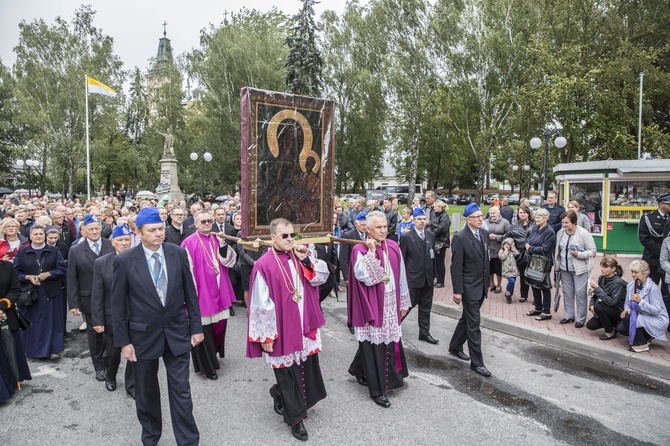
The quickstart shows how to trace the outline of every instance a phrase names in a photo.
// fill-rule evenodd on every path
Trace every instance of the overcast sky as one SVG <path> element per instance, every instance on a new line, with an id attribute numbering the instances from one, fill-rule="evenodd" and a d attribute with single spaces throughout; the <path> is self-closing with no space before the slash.
<path id="1" fill-rule="evenodd" d="M 124 63 L 124 68 L 129 70 L 136 66 L 144 71 L 148 66 L 148 59 L 155 56 L 163 30 L 162 23 L 167 22 L 167 36 L 171 41 L 174 55 L 181 54 L 199 45 L 199 31 L 211 23 L 217 25 L 223 20 L 225 11 L 236 12 L 243 6 L 249 9 L 268 11 L 274 6 L 288 14 L 295 14 L 301 6 L 300 0 L 243 0 L 239 1 L 213 0 L 65 0 L 0 0 L 0 58 L 5 66 L 11 66 L 15 61 L 14 47 L 18 44 L 19 32 L 19 23 L 23 20 L 30 22 L 41 17 L 48 24 L 53 24 L 55 17 L 60 16 L 70 23 L 76 9 L 83 4 L 90 4 L 97 13 L 93 25 L 114 38 L 114 51 Z M 341 15 L 347 0 L 323 0 L 315 8 L 317 19 L 324 10 L 333 10 Z"/>

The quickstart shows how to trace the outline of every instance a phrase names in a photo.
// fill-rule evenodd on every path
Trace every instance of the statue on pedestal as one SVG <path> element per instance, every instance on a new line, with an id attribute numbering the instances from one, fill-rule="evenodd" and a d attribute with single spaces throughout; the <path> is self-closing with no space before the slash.
<path id="1" fill-rule="evenodd" d="M 163 158 L 175 158 L 173 143 L 173 135 L 168 127 L 166 133 L 156 132 L 164 137 L 164 149 Z"/>

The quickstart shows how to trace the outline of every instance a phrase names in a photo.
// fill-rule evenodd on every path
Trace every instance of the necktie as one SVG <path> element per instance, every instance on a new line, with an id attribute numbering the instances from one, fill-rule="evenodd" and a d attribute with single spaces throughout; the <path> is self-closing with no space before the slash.
<path id="1" fill-rule="evenodd" d="M 160 255 L 157 253 L 153 253 L 152 257 L 154 260 L 153 271 L 154 275 L 154 279 L 157 291 L 163 305 L 165 307 L 166 300 L 167 284 L 167 280 L 165 274 L 163 274 L 161 261 L 160 260 Z"/>
<path id="2" fill-rule="evenodd" d="M 422 233 L 419 233 L 420 238 L 424 241 L 425 241 L 425 237 L 424 232 L 420 232 Z"/>
<path id="3" fill-rule="evenodd" d="M 361 240 L 365 240 L 365 233 L 359 233 Z"/>
<path id="4" fill-rule="evenodd" d="M 481 242 L 481 240 L 480 236 L 478 232 L 475 232 L 474 234 L 477 240 Z"/>
<path id="5" fill-rule="evenodd" d="M 98 243 L 94 243 L 93 246 L 93 250 L 96 255 L 99 255 L 99 248 Z"/>

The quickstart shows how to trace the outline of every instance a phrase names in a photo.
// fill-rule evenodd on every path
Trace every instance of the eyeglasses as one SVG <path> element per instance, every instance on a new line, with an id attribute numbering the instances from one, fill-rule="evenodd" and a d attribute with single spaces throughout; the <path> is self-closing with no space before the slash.
<path id="1" fill-rule="evenodd" d="M 212 224 L 213 222 L 213 220 L 209 219 L 205 220 L 201 220 L 200 223 L 203 224 Z"/>
<path id="2" fill-rule="evenodd" d="M 296 235 L 296 233 L 285 233 L 280 235 L 282 239 L 286 239 L 290 237 L 290 238 L 295 239 Z"/>

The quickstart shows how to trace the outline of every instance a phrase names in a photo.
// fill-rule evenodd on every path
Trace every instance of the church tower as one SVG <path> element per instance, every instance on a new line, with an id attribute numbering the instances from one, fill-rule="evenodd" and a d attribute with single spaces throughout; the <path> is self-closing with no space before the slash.
<path id="1" fill-rule="evenodd" d="M 155 118 L 158 112 L 157 107 L 157 100 L 158 90 L 168 81 L 168 70 L 173 66 L 173 59 L 171 43 L 170 39 L 168 39 L 166 30 L 167 22 L 163 22 L 163 37 L 159 39 L 157 54 L 147 75 L 147 90 L 150 118 Z"/>

